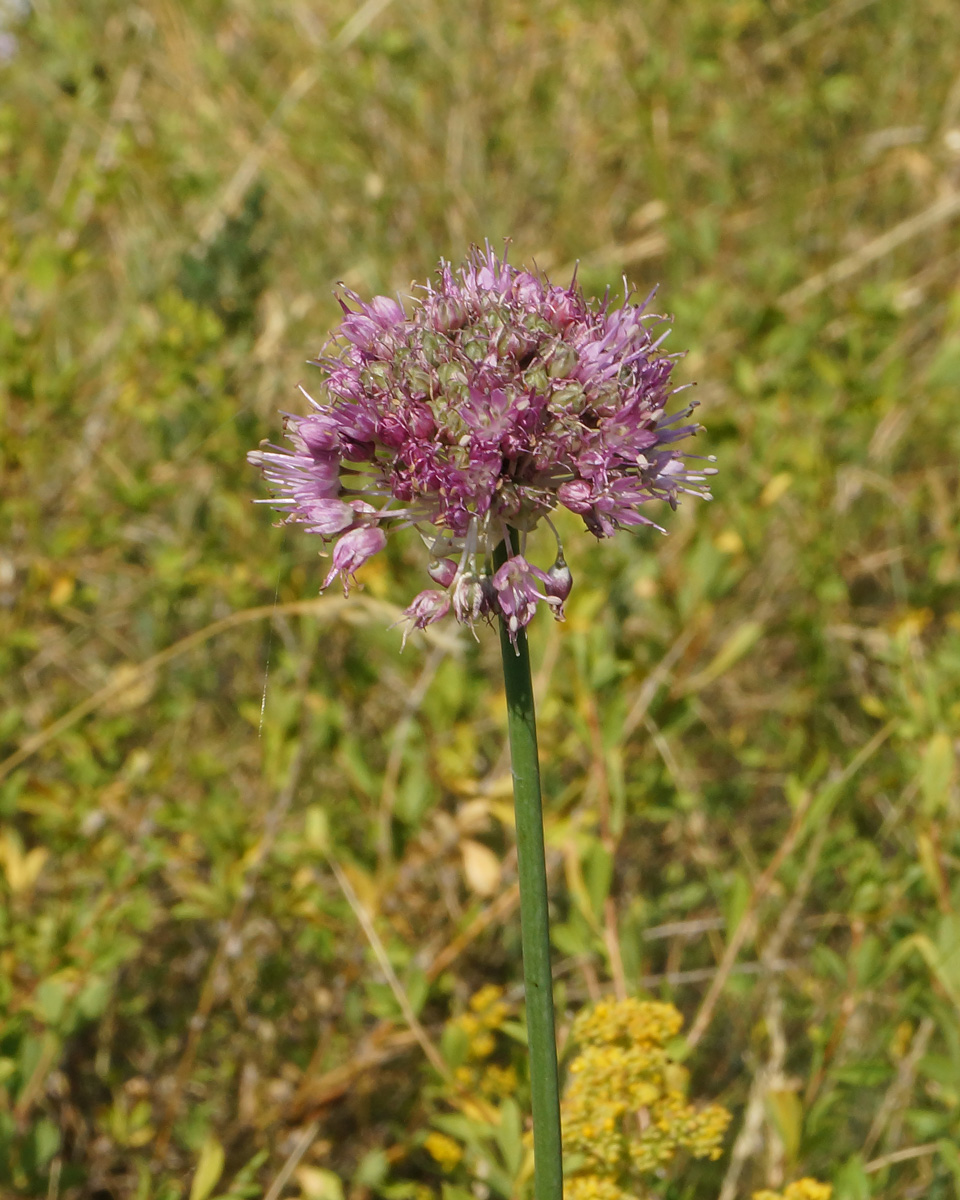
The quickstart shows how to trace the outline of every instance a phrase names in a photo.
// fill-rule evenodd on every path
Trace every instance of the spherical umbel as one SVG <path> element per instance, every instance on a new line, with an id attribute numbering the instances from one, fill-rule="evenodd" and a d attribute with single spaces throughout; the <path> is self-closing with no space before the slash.
<path id="1" fill-rule="evenodd" d="M 315 364 L 324 373 L 315 397 L 300 388 L 314 411 L 285 417 L 286 447 L 265 445 L 248 456 L 262 470 L 286 522 L 301 523 L 334 547 L 325 588 L 339 576 L 346 591 L 357 568 L 386 545 L 386 532 L 414 525 L 428 550 L 431 582 L 406 609 L 407 628 L 423 628 L 449 613 L 472 627 L 480 617 L 502 616 L 514 641 L 544 600 L 559 620 L 573 581 L 561 550 L 548 572 L 526 561 L 526 536 L 558 506 L 570 510 L 598 539 L 637 525 L 657 526 L 640 508 L 656 498 L 675 507 L 682 492 L 710 498 L 704 482 L 715 469 L 691 464 L 675 445 L 701 428 L 688 420 L 693 404 L 667 415 L 671 373 L 678 355 L 662 352 L 669 319 L 651 314 L 626 291 L 622 308 L 586 300 L 575 281 L 565 288 L 497 257 L 487 243 L 455 270 L 442 261 L 435 280 L 419 288 L 407 307 L 384 296 L 367 302 L 345 290 L 341 325 Z M 502 540 L 509 549 L 507 561 L 494 572 L 491 554 Z M 519 531 L 521 552 L 515 554 L 507 530 Z"/>

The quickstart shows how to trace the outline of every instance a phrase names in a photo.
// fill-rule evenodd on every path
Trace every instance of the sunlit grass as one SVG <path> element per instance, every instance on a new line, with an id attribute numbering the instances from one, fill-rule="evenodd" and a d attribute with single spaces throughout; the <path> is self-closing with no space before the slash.
<path id="1" fill-rule="evenodd" d="M 401 292 L 442 254 L 460 260 L 470 240 L 512 238 L 511 260 L 578 272 L 587 289 L 662 286 L 654 305 L 674 315 L 681 378 L 698 381 L 704 452 L 719 456 L 715 504 L 681 507 L 668 538 L 625 535 L 602 545 L 562 529 L 576 582 L 565 625 L 534 624 L 562 1039 L 577 1012 L 603 995 L 638 995 L 677 1005 L 697 1045 L 685 1059 L 691 1097 L 719 1102 L 735 1116 L 720 1160 L 682 1163 L 650 1193 L 676 1200 L 782 1193 L 805 1176 L 834 1182 L 834 1198 L 949 1198 L 960 1175 L 960 891 L 956 731 L 960 724 L 960 514 L 958 479 L 960 96 L 953 3 L 535 3 L 347 5 L 149 2 L 34 7 L 0 76 L 0 754 L 19 756 L 0 786 L 0 1186 L 15 1194 L 68 1197 L 284 1196 L 454 1200 L 526 1186 L 515 852 L 495 637 L 439 636 L 400 647 L 390 607 L 410 601 L 419 550 L 392 547 L 357 602 L 312 605 L 324 568 L 310 539 L 271 529 L 244 453 L 278 428 L 336 315 L 333 285 Z M 517 1085 L 477 1104 L 431 1067 L 328 861 L 336 861 L 373 923 L 420 1028 L 455 1075 L 462 1048 L 451 1033 L 485 984 L 504 989 L 491 1065 Z M 277 603 L 276 616 L 228 617 Z"/>

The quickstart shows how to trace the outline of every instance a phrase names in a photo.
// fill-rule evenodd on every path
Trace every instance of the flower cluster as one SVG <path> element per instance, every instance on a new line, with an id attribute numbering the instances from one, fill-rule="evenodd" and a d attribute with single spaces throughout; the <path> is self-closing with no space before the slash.
<path id="1" fill-rule="evenodd" d="M 463 1151 L 459 1143 L 447 1135 L 433 1130 L 425 1138 L 423 1143 L 424 1147 L 445 1172 L 452 1171 L 459 1163 L 463 1156 Z"/>
<path id="2" fill-rule="evenodd" d="M 502 998 L 502 989 L 493 985 L 486 985 L 471 997 L 469 1010 L 451 1022 L 449 1028 L 453 1037 L 462 1041 L 461 1060 L 455 1070 L 454 1076 L 458 1084 L 468 1092 L 496 1102 L 515 1094 L 518 1084 L 516 1072 L 512 1065 L 500 1066 L 490 1060 L 497 1048 L 496 1034 L 511 1015 L 509 1008 Z"/>
<path id="3" fill-rule="evenodd" d="M 580 1048 L 569 1069 L 569 1080 L 562 1103 L 564 1150 L 579 1161 L 564 1190 L 577 1200 L 623 1200 L 637 1193 L 637 1178 L 664 1168 L 682 1149 L 699 1158 L 716 1159 L 721 1154 L 720 1143 L 732 1115 L 716 1103 L 697 1109 L 686 1100 L 687 1073 L 671 1056 L 665 1044 L 681 1030 L 682 1018 L 673 1005 L 629 999 L 603 1002 L 577 1017 L 570 1037 Z"/>
<path id="4" fill-rule="evenodd" d="M 833 1190 L 831 1185 L 820 1182 L 809 1177 L 805 1177 L 788 1185 L 782 1194 L 771 1190 L 764 1190 L 753 1193 L 752 1200 L 831 1200 Z"/>
<path id="5" fill-rule="evenodd" d="M 347 290 L 339 332 L 314 364 L 325 372 L 308 416 L 286 415 L 287 448 L 267 444 L 250 455 L 278 496 L 269 502 L 334 546 L 324 588 L 339 577 L 346 588 L 360 566 L 385 546 L 387 529 L 416 527 L 430 554 L 428 586 L 406 608 L 407 628 L 423 628 L 450 613 L 472 628 L 480 617 L 501 616 L 514 642 L 543 601 L 559 619 L 573 582 L 558 540 L 556 561 L 546 571 L 526 560 L 526 535 L 560 505 L 577 515 L 596 537 L 608 537 L 620 528 L 655 524 L 639 510 L 650 499 L 662 499 L 675 506 L 681 492 L 708 497 L 704 482 L 713 469 L 687 465 L 674 445 L 700 427 L 685 422 L 694 405 L 666 414 L 675 355 L 662 352 L 664 319 L 647 313 L 645 304 L 588 303 L 574 281 L 567 289 L 497 257 L 488 244 L 455 270 L 442 261 L 435 281 L 422 287 L 407 312 L 393 299 L 377 296 L 367 304 Z M 494 566 L 493 552 L 503 542 L 505 560 Z"/>

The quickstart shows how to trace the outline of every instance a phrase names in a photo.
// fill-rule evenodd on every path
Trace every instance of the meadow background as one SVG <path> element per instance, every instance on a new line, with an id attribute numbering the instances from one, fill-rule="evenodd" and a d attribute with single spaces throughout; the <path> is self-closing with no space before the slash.
<path id="1" fill-rule="evenodd" d="M 420 585 L 422 551 L 401 538 L 365 570 L 362 595 L 316 597 L 324 568 L 311 537 L 273 528 L 245 451 L 272 437 L 338 314 L 334 285 L 390 294 L 486 237 L 566 281 L 575 262 L 590 294 L 626 277 L 674 318 L 681 379 L 698 381 L 703 449 L 719 457 L 714 504 L 685 503 L 661 536 L 624 534 L 605 544 L 563 525 L 575 586 L 564 626 L 539 616 L 531 631 L 541 722 L 561 1039 L 582 1006 L 610 993 L 669 999 L 685 1014 L 691 1095 L 727 1105 L 735 1117 L 717 1163 L 681 1163 L 649 1191 L 668 1200 L 732 1199 L 809 1174 L 833 1183 L 835 1200 L 960 1197 L 960 495 L 960 86 L 956 0 L 476 0 L 57 2 L 0 5 L 0 1169 L 4 1197 L 454 1200 L 515 1195 L 524 1175 L 522 1013 L 510 786 L 496 636 L 443 627 L 405 648 L 390 623 Z M 495 1114 L 487 1120 L 448 1079 L 465 1058 L 462 1014 L 491 983 L 503 990 L 492 1039 L 475 1052 Z"/>

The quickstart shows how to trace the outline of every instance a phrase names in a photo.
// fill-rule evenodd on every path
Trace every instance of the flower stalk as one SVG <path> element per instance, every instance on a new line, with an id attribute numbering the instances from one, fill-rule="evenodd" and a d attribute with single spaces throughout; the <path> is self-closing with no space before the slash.
<path id="1" fill-rule="evenodd" d="M 548 899 L 538 751 L 533 690 L 526 630 L 512 631 L 506 619 L 500 616 L 500 631 L 515 804 L 523 964 L 532 1102 L 536 1200 L 562 1200 L 563 1190 L 559 1086 L 550 951 Z M 502 541 L 494 552 L 495 567 L 500 568 L 508 559 L 507 547 Z"/>
<path id="2" fill-rule="evenodd" d="M 536 1200 L 563 1200 L 561 1131 L 543 827 L 534 704 L 525 630 L 542 602 L 558 621 L 574 583 L 551 515 L 564 508 L 599 540 L 627 528 L 662 528 L 642 510 L 652 500 L 676 507 L 684 494 L 709 498 L 707 482 L 716 469 L 676 446 L 701 428 L 689 419 L 695 403 L 670 411 L 672 370 L 679 355 L 663 352 L 669 321 L 647 310 L 653 294 L 639 304 L 625 281 L 624 304 L 588 300 L 574 280 L 566 288 L 499 258 L 488 244 L 474 248 L 459 269 L 441 261 L 435 277 L 404 302 L 379 295 L 368 302 L 344 288 L 340 326 L 313 364 L 324 372 L 315 397 L 300 388 L 312 412 L 285 415 L 287 446 L 264 443 L 247 457 L 261 469 L 275 496 L 262 500 L 333 547 L 323 589 L 339 578 L 347 592 L 364 563 L 387 547 L 388 533 L 413 528 L 424 542 L 430 585 L 414 596 L 401 617 L 405 637 L 450 615 L 474 632 L 478 623 L 499 621 L 515 795 L 523 956 L 533 1109 Z M 556 558 L 548 570 L 527 559 L 527 540 L 542 521 L 556 537 Z"/>

